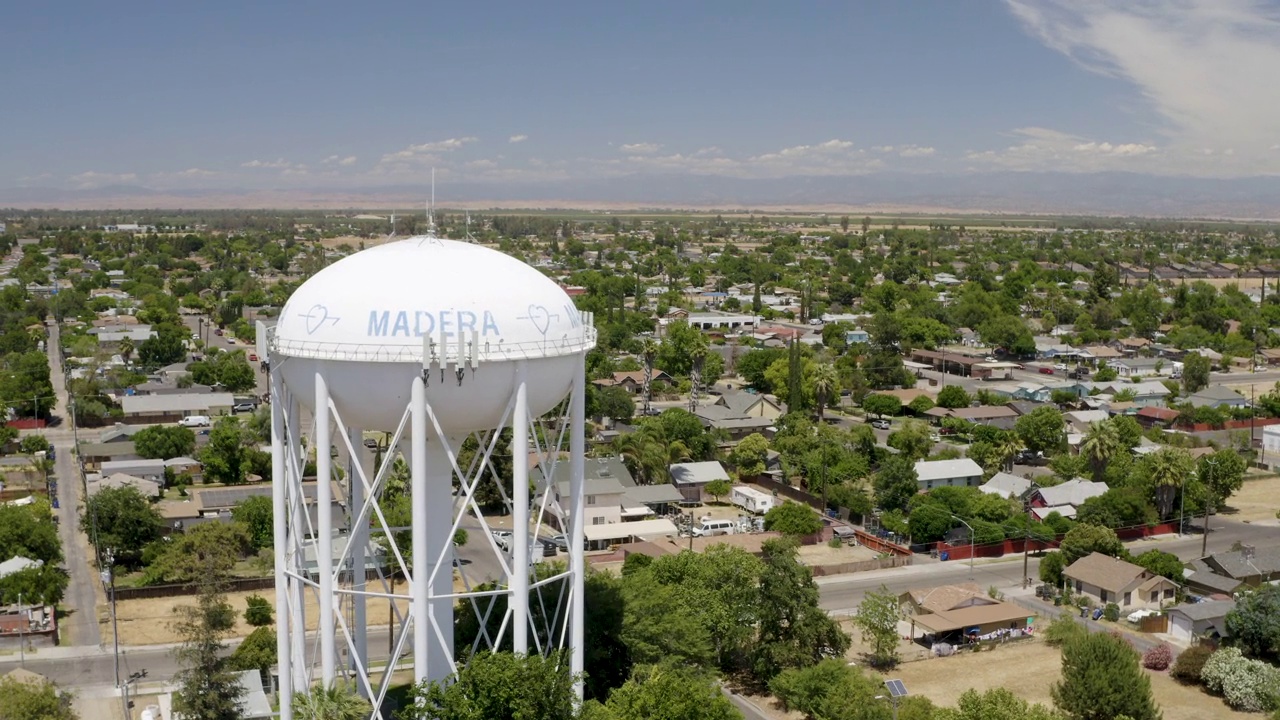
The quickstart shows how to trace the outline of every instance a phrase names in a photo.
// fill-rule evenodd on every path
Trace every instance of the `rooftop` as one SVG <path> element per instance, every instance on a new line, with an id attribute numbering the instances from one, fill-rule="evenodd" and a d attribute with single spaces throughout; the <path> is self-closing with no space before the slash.
<path id="1" fill-rule="evenodd" d="M 964 477 L 982 476 L 984 471 L 981 466 L 971 459 L 966 458 L 952 460 L 920 461 L 915 462 L 915 468 L 919 482 Z"/>

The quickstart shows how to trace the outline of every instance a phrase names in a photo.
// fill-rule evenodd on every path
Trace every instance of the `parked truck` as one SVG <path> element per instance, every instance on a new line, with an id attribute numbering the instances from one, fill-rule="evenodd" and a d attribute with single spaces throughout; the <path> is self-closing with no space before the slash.
<path id="1" fill-rule="evenodd" d="M 754 514 L 762 514 L 766 513 L 778 504 L 778 499 L 770 494 L 749 486 L 736 486 L 731 489 L 730 502 Z"/>

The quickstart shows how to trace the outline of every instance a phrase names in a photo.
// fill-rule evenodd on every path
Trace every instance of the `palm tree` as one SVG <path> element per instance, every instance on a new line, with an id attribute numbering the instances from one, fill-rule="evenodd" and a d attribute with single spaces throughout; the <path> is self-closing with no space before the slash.
<path id="1" fill-rule="evenodd" d="M 663 443 L 651 433 L 641 430 L 618 438 L 615 442 L 615 449 L 637 481 L 642 484 L 651 484 L 665 478 L 667 468 L 668 452 Z"/>
<path id="2" fill-rule="evenodd" d="M 1114 424 L 1107 422 L 1094 422 L 1090 426 L 1081 445 L 1081 455 L 1089 461 L 1094 482 L 1102 481 L 1107 465 L 1120 449 L 1120 440 Z"/>
<path id="3" fill-rule="evenodd" d="M 1155 486 L 1157 510 L 1161 518 L 1169 517 L 1172 513 L 1174 501 L 1177 493 L 1194 470 L 1194 462 L 1188 452 L 1181 448 L 1167 447 L 1149 455 L 1147 459 L 1150 474 Z"/>
<path id="4" fill-rule="evenodd" d="M 997 456 L 1000 460 L 1000 466 L 1006 472 L 1012 472 L 1014 460 L 1018 453 L 1025 449 L 1025 445 L 1021 439 L 1014 433 L 1007 433 L 1004 439 L 999 442 L 996 446 Z"/>
<path id="5" fill-rule="evenodd" d="M 644 341 L 642 349 L 642 354 L 644 362 L 643 391 L 643 415 L 648 416 L 650 412 L 651 394 L 651 385 L 655 359 L 659 348 L 658 343 L 651 338 L 649 338 Z"/>
<path id="6" fill-rule="evenodd" d="M 351 686 L 340 681 L 328 686 L 318 685 L 305 693 L 295 693 L 292 698 L 293 716 L 299 720 L 363 720 L 372 714 L 373 709 L 369 701 L 359 696 Z"/>
<path id="7" fill-rule="evenodd" d="M 828 364 L 814 366 L 812 374 L 812 380 L 816 397 L 817 417 L 821 420 L 826 404 L 838 387 L 839 377 L 834 365 Z"/>
<path id="8" fill-rule="evenodd" d="M 135 347 L 133 342 L 130 338 L 126 337 L 121 340 L 119 346 L 120 354 L 126 366 L 129 364 L 131 358 L 135 351 Z"/>

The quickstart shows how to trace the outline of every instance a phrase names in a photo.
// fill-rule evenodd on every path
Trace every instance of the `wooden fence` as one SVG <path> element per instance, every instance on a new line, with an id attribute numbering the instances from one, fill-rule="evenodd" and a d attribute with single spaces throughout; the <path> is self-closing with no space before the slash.
<path id="1" fill-rule="evenodd" d="M 912 564 L 912 556 L 896 556 L 839 564 L 812 566 L 813 576 L 826 576 L 908 566 Z"/>

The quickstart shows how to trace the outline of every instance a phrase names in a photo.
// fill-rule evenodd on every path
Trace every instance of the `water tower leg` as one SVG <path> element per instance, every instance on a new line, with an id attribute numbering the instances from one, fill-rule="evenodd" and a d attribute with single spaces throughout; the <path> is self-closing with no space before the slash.
<path id="1" fill-rule="evenodd" d="M 572 588 L 571 592 L 572 606 L 570 613 L 570 668 L 575 677 L 580 677 L 584 670 L 585 584 L 585 560 L 584 555 L 585 533 L 584 519 L 585 511 L 584 489 L 585 365 L 580 361 L 575 370 L 570 406 L 571 508 L 571 524 L 569 544 Z M 579 701 L 583 699 L 584 687 L 582 681 L 578 679 L 573 686 Z"/>
<path id="2" fill-rule="evenodd" d="M 452 672 L 453 646 L 453 600 L 450 596 L 453 591 L 453 553 L 451 532 L 453 517 L 452 489 L 453 467 L 449 459 L 447 445 L 451 443 L 451 438 L 434 436 L 428 441 L 426 495 L 428 499 L 427 518 L 428 548 L 428 575 L 424 576 L 422 591 L 426 594 L 425 579 L 434 574 L 429 590 L 430 616 L 434 625 L 430 631 L 428 650 L 428 664 L 431 680 L 443 680 Z"/>
<path id="3" fill-rule="evenodd" d="M 419 683 L 430 678 L 428 658 L 430 634 L 429 621 L 429 594 L 423 586 L 429 574 L 428 563 L 429 557 L 427 520 L 429 502 L 425 490 L 427 479 L 427 428 L 429 421 L 426 410 L 425 386 L 422 377 L 415 377 L 411 389 L 411 424 L 410 481 L 412 528 L 412 581 L 410 591 L 412 599 L 414 670 L 414 682 Z"/>
<path id="4" fill-rule="evenodd" d="M 317 459 L 317 485 L 316 498 L 317 520 L 317 568 L 319 591 L 319 621 L 321 676 L 324 687 L 331 687 L 335 678 L 336 656 L 334 616 L 332 497 L 331 487 L 332 473 L 330 412 L 327 384 L 323 376 L 317 372 L 315 379 L 315 448 Z"/>
<path id="5" fill-rule="evenodd" d="M 301 446 L 300 415 L 297 400 L 290 395 L 288 400 L 289 453 L 298 453 L 290 484 L 289 513 L 290 537 L 288 543 L 290 554 L 289 566 L 296 573 L 306 573 L 306 563 L 302 547 L 307 527 L 302 488 L 302 478 L 306 461 L 305 448 Z M 290 592 L 292 627 L 296 630 L 291 635 L 293 646 L 294 692 L 306 692 L 310 686 L 312 668 L 307 664 L 305 621 L 306 585 L 295 578 L 290 580 Z"/>
<path id="6" fill-rule="evenodd" d="M 359 594 L 366 590 L 367 571 L 365 553 L 369 540 L 369 527 L 367 523 L 349 529 L 351 566 L 352 570 L 351 588 L 356 594 L 348 596 L 352 604 L 351 623 L 352 641 L 355 648 L 355 656 L 350 664 L 352 673 L 359 672 L 359 668 L 364 668 L 366 673 L 368 665 L 367 642 L 367 607 L 366 596 Z M 365 496 L 363 483 L 359 479 L 361 470 L 366 477 L 374 477 L 377 468 L 371 468 L 370 455 L 364 448 L 362 430 L 348 427 L 347 434 L 353 451 L 347 475 L 349 491 L 348 508 L 352 520 L 356 519 L 364 505 Z M 358 691 L 363 695 L 365 690 L 362 684 L 357 683 Z"/>
<path id="7" fill-rule="evenodd" d="M 289 578 L 286 574 L 288 557 L 287 552 L 287 497 L 289 489 L 295 486 L 292 475 L 287 471 L 285 462 L 284 399 L 279 387 L 280 379 L 277 372 L 271 374 L 271 438 L 274 565 L 276 600 L 278 672 L 280 713 L 281 720 L 291 720 L 292 672 L 290 634 L 291 630 L 288 597 Z"/>
<path id="8" fill-rule="evenodd" d="M 527 395 L 527 365 L 522 361 L 518 364 L 516 376 L 516 398 L 512 420 L 513 436 L 511 447 L 513 457 L 512 524 L 513 529 L 512 542 L 513 551 L 509 587 L 511 595 L 510 604 L 514 652 L 518 654 L 528 654 L 529 552 L 529 476 L 528 467 L 529 445 L 529 419 Z"/>

